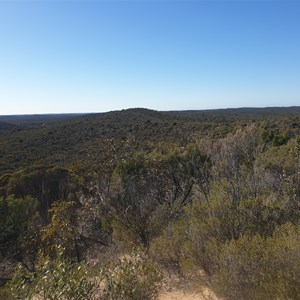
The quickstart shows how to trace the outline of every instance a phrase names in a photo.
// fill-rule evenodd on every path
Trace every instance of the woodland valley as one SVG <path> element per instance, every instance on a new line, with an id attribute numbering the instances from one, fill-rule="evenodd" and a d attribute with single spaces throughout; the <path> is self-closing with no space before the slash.
<path id="1" fill-rule="evenodd" d="M 247 300 L 264 299 L 300 299 L 300 107 L 249 108 L 194 111 L 159 111 L 137 108 L 105 113 L 8 116 L 0 116 L 0 299 L 65 299 L 136 300 L 159 299 L 170 286 L 170 278 L 190 284 L 197 292 L 209 288 L 213 299 Z"/>

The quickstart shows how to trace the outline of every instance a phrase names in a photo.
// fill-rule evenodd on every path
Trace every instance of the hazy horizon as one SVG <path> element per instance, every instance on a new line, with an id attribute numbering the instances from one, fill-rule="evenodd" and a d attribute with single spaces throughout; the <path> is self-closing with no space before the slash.
<path id="1" fill-rule="evenodd" d="M 0 114 L 0 117 L 21 116 L 33 116 L 54 115 L 75 115 L 96 114 L 104 114 L 113 112 L 117 112 L 126 110 L 143 109 L 152 111 L 163 112 L 175 112 L 196 111 L 194 112 L 201 111 L 215 111 L 228 110 L 259 109 L 281 109 L 296 108 L 300 107 L 299 105 L 293 105 L 291 106 L 277 106 L 255 107 L 234 107 L 220 108 L 204 109 L 200 109 L 188 110 L 190 109 L 180 110 L 173 109 L 167 110 L 160 110 L 152 109 L 145 107 L 133 107 L 122 109 L 112 110 L 106 111 L 84 112 L 70 112 L 46 113 L 48 112 L 42 113 L 26 113 L 6 114 Z"/>
<path id="2" fill-rule="evenodd" d="M 160 111 L 221 109 L 251 107 L 287 107 L 300 105 L 300 33 L 300 2 L 296 1 L 90 1 L 1 1 L 0 6 L 0 94 L 1 104 L 0 115 L 71 113 L 98 113 L 137 107 L 145 107 Z"/>

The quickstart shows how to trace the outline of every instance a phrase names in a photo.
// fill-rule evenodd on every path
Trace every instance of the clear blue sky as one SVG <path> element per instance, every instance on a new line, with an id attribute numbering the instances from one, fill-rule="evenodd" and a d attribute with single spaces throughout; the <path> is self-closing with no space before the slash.
<path id="1" fill-rule="evenodd" d="M 0 114 L 82 112 L 99 112 L 134 107 L 143 107 L 160 110 L 203 109 L 254 106 L 285 106 L 300 105 L 300 1 L 177 1 L 0 1 Z"/>

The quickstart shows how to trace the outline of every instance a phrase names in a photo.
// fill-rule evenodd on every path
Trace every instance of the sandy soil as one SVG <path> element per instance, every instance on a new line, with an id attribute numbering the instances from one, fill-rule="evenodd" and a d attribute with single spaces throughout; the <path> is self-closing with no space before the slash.
<path id="1" fill-rule="evenodd" d="M 207 282 L 203 276 L 191 280 L 180 280 L 178 277 L 172 276 L 166 280 L 164 288 L 158 300 L 220 300 L 209 288 Z"/>
<path id="2" fill-rule="evenodd" d="M 208 289 L 206 289 L 201 292 L 196 293 L 192 292 L 188 292 L 177 290 L 178 291 L 164 292 L 159 298 L 159 300 L 218 300 L 218 299 L 214 294 L 213 292 Z"/>

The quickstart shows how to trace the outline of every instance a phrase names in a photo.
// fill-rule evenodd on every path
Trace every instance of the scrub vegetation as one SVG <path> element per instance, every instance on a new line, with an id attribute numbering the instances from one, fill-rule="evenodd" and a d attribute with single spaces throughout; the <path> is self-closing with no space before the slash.
<path id="1" fill-rule="evenodd" d="M 174 275 L 203 284 L 200 273 L 205 275 L 207 285 L 221 299 L 300 299 L 300 107 L 286 108 L 244 109 L 202 111 L 160 112 L 143 109 L 133 109 L 102 114 L 47 116 L 20 116 L 0 117 L 0 299 L 7 299 L 105 299 L 157 299 L 167 276 Z"/>

